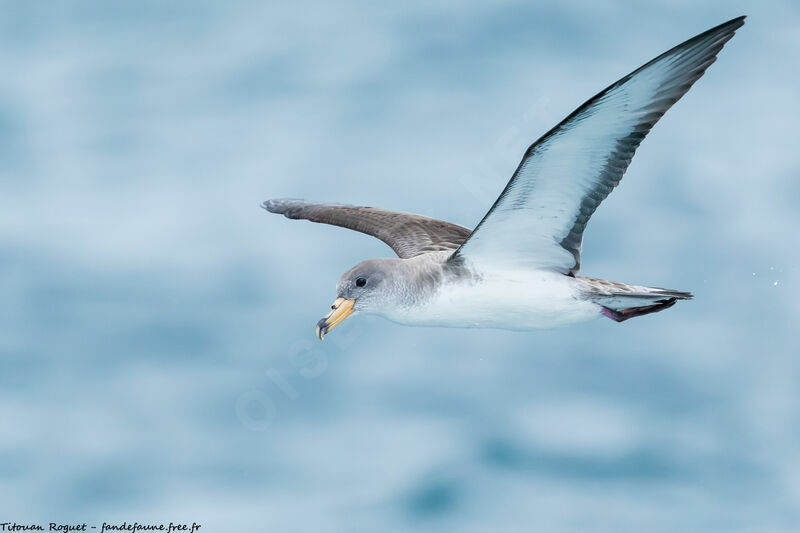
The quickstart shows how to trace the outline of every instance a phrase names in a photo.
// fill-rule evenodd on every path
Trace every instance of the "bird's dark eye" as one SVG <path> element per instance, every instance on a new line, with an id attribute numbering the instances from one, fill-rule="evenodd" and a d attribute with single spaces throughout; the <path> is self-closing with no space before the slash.
<path id="1" fill-rule="evenodd" d="M 360 277 L 356 279 L 356 283 L 355 281 L 357 287 L 363 287 L 365 286 L 367 282 L 366 278 L 362 277 Z"/>

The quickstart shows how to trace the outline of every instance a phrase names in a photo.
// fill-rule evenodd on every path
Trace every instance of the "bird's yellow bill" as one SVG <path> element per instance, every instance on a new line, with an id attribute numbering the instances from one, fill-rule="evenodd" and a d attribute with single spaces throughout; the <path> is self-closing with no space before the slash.
<path id="1" fill-rule="evenodd" d="M 357 300 L 347 300 L 341 297 L 336 299 L 331 307 L 332 311 L 317 323 L 316 328 L 316 334 L 321 341 L 325 334 L 336 327 L 354 312 L 353 306 Z"/>

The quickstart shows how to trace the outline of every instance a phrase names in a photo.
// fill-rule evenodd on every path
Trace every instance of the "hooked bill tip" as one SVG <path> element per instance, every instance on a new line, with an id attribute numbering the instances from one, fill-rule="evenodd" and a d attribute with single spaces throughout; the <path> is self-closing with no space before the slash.
<path id="1" fill-rule="evenodd" d="M 324 336 L 327 332 L 328 329 L 326 324 L 325 323 L 325 319 L 321 319 L 317 324 L 315 328 L 315 330 L 316 336 L 320 339 L 318 340 L 323 340 Z"/>

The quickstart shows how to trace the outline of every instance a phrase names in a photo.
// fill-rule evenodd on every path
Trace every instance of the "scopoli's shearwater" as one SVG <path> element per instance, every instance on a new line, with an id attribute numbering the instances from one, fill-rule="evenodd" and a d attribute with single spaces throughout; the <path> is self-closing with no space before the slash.
<path id="1" fill-rule="evenodd" d="M 316 332 L 320 339 L 354 312 L 375 313 L 404 324 L 461 327 L 484 327 L 523 330 L 561 325 L 603 315 L 618 322 L 670 308 L 678 300 L 693 298 L 688 292 L 626 284 L 578 276 L 583 230 L 597 207 L 619 183 L 640 143 L 658 120 L 700 78 L 745 19 L 741 16 L 704 32 L 662 54 L 595 95 L 529 147 L 505 189 L 474 230 L 428 217 L 359 206 L 309 203 L 294 199 L 267 200 L 261 207 L 287 217 L 340 226 L 377 237 L 391 247 L 400 258 L 370 259 L 357 264 L 340 278 L 331 312 L 317 323 Z"/>

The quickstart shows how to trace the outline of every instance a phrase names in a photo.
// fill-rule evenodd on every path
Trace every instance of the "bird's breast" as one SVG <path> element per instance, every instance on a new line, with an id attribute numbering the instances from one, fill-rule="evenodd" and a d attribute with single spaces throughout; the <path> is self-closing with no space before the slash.
<path id="1" fill-rule="evenodd" d="M 509 271 L 487 275 L 460 277 L 443 281 L 428 297 L 409 305 L 392 309 L 382 314 L 393 321 L 406 324 L 453 327 L 496 328 L 519 330 L 547 328 L 593 318 L 599 314 L 599 306 L 581 298 L 572 278 L 558 273 L 543 271 L 531 271 L 517 272 Z"/>

